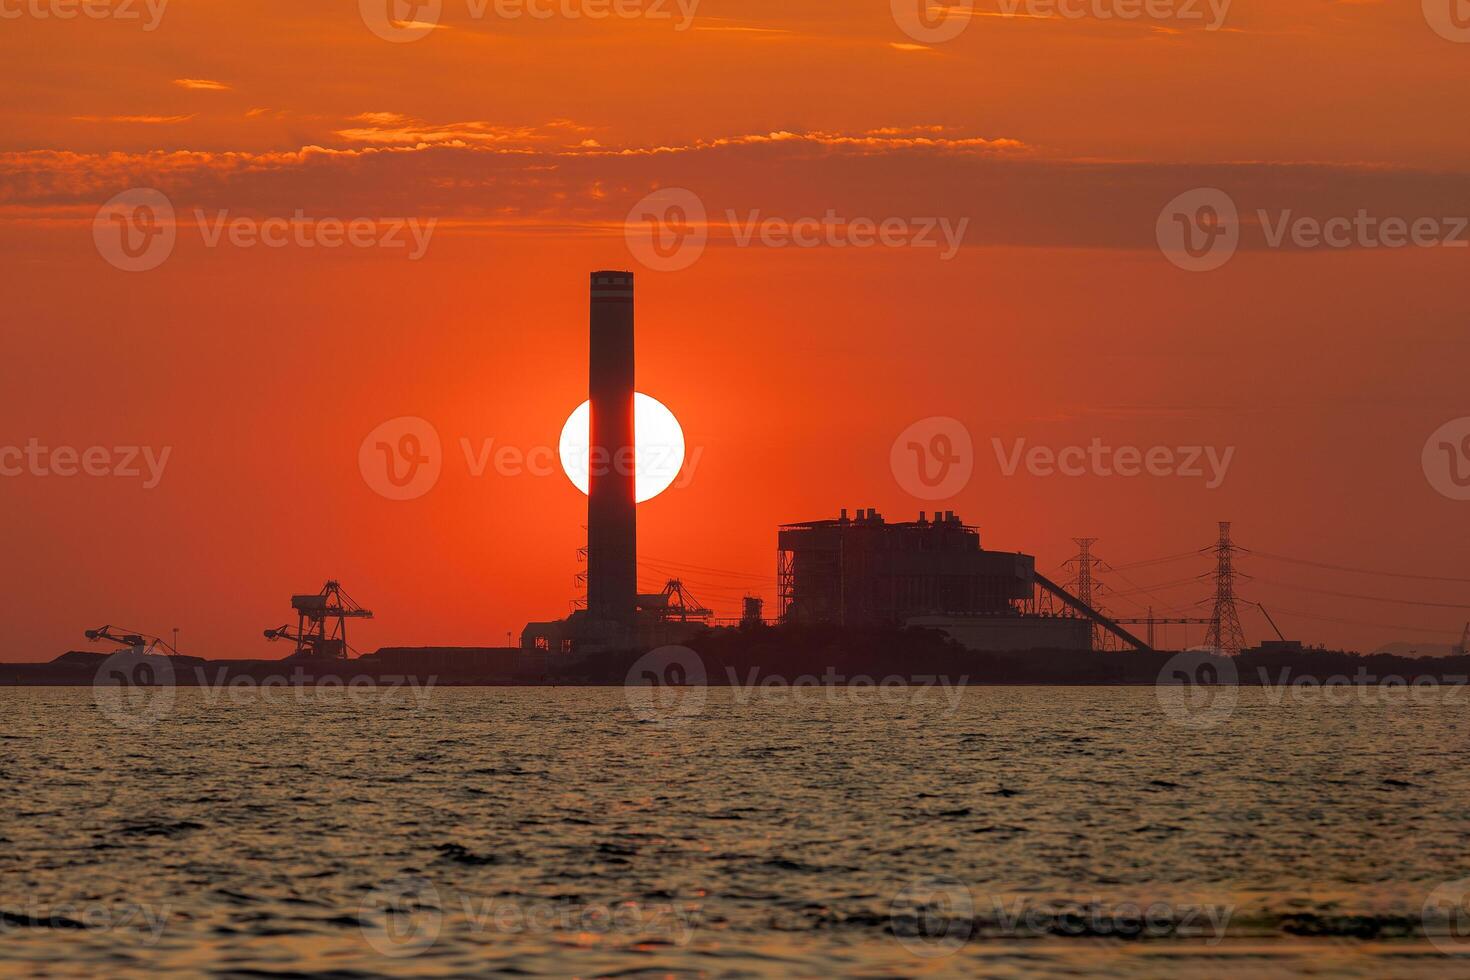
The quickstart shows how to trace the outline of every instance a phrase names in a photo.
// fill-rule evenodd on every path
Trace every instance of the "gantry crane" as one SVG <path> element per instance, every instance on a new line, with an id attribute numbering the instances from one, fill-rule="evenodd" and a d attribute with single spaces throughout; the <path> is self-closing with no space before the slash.
<path id="1" fill-rule="evenodd" d="M 373 617 L 372 611 L 363 608 L 342 590 L 338 580 L 328 580 L 319 593 L 293 595 L 291 600 L 292 608 L 298 615 L 298 626 L 293 630 L 286 624 L 274 629 L 264 630 L 266 640 L 286 639 L 296 644 L 290 659 L 320 659 L 341 660 L 348 659 L 349 653 L 346 631 L 346 619 L 369 619 Z"/>

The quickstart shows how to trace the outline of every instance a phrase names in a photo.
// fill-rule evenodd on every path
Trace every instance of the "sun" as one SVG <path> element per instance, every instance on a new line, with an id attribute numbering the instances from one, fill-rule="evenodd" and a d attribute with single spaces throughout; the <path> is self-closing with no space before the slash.
<path id="1" fill-rule="evenodd" d="M 667 489 L 678 475 L 685 457 L 684 433 L 676 417 L 664 404 L 639 391 L 634 400 L 635 456 L 635 496 L 638 503 L 651 499 Z M 590 401 L 584 401 L 568 417 L 561 433 L 559 453 L 563 470 L 574 485 L 586 495 L 589 485 Z"/>

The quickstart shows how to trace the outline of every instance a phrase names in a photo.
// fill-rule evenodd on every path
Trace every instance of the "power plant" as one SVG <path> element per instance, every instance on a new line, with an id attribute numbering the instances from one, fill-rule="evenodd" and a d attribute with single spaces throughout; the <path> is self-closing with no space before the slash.
<path id="1" fill-rule="evenodd" d="M 1094 599 L 1108 593 L 1093 571 L 1110 568 L 1091 551 L 1095 538 L 1076 538 L 1079 553 L 1064 565 L 1075 573 L 1064 587 L 1039 572 L 1032 554 L 984 549 L 979 529 L 950 510 L 918 513 L 916 520 L 889 522 L 873 507 L 783 526 L 777 528 L 776 623 L 797 637 L 824 630 L 835 636 L 921 634 L 964 657 L 1044 650 L 1060 655 L 1112 648 L 1151 651 L 1157 626 L 1198 624 L 1208 627 L 1206 647 L 1233 656 L 1246 649 L 1237 608 L 1238 600 L 1230 524 L 1222 522 L 1214 545 L 1137 564 L 1148 566 L 1209 555 L 1216 559 L 1211 615 L 1166 606 L 1163 617 L 1109 618 Z M 745 593 L 738 621 L 720 622 L 675 573 L 659 592 L 638 592 L 637 466 L 634 275 L 628 271 L 591 272 L 588 330 L 589 425 L 585 604 L 563 619 L 527 623 L 515 647 L 388 647 L 361 659 L 377 668 L 534 682 L 538 679 L 592 677 L 599 652 L 627 654 L 704 637 L 713 646 L 745 646 L 757 657 L 771 634 L 761 598 Z M 290 597 L 297 623 L 264 631 L 265 638 L 292 643 L 291 661 L 310 665 L 350 659 L 346 621 L 373 617 L 330 579 L 319 591 Z M 173 646 L 152 635 L 104 627 L 86 632 L 89 640 L 109 641 L 137 651 L 179 656 Z M 1301 644 L 1284 638 L 1266 614 L 1279 639 L 1259 648 L 1272 654 L 1304 650 Z M 73 668 L 95 656 L 71 653 L 57 661 Z M 1127 631 L 1125 624 L 1147 624 L 1146 641 Z M 270 661 L 227 661 L 249 671 Z M 1470 645 L 1470 623 L 1459 651 Z"/>
<path id="2" fill-rule="evenodd" d="M 972 650 L 1089 649 L 1094 623 L 1141 649 L 1146 646 L 1081 600 L 1036 574 L 1032 555 L 982 550 L 978 531 L 949 510 L 913 522 L 890 524 L 868 507 L 850 518 L 845 508 L 838 518 L 783 526 L 778 533 L 779 622 L 791 624 L 828 624 L 851 628 L 921 626 L 942 630 Z M 684 641 L 710 626 L 711 613 L 702 607 L 692 616 L 681 580 L 672 580 L 661 594 L 637 593 L 634 400 L 635 382 L 634 277 L 630 272 L 598 271 L 591 274 L 589 337 L 589 397 L 591 408 L 587 537 L 587 606 L 562 620 L 528 623 L 522 635 L 522 649 L 563 654 L 646 648 Z M 1067 614 L 1039 610 L 1035 595 L 1038 587 L 1059 598 Z M 752 621 L 748 605 L 741 621 Z"/>

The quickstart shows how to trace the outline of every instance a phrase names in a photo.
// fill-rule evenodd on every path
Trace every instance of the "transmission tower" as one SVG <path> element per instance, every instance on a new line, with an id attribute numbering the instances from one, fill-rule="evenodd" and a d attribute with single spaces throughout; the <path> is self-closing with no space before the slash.
<path id="1" fill-rule="evenodd" d="M 1094 597 L 1095 591 L 1099 593 L 1104 589 L 1103 585 L 1094 579 L 1094 569 L 1102 567 L 1104 562 L 1092 556 L 1091 547 L 1099 539 L 1091 537 L 1073 538 L 1079 550 L 1077 554 L 1063 564 L 1074 573 L 1067 583 L 1067 588 L 1086 606 L 1095 610 Z M 1092 647 L 1096 649 L 1107 640 L 1095 623 L 1092 627 Z"/>
<path id="2" fill-rule="evenodd" d="M 1236 606 L 1234 558 L 1236 549 L 1231 540 L 1231 522 L 1219 522 L 1219 537 L 1215 549 L 1217 564 L 1216 575 L 1216 593 L 1213 612 L 1205 643 L 1207 647 L 1218 650 L 1230 656 L 1237 656 L 1244 646 L 1245 641 Z"/>

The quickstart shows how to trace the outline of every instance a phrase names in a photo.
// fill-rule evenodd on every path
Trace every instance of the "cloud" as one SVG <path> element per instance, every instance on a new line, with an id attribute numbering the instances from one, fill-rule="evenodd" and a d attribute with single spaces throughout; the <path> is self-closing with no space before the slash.
<path id="1" fill-rule="evenodd" d="M 146 124 L 153 125 L 182 123 L 193 119 L 195 114 L 179 115 L 112 115 L 108 116 L 88 115 L 78 115 L 70 117 L 75 121 L 94 123 L 101 123 Z"/>
<path id="2" fill-rule="evenodd" d="M 87 154 L 61 151 L 0 152 L 0 213 L 16 221 L 88 220 L 100 203 L 127 187 L 154 187 L 167 194 L 176 208 L 263 215 L 305 213 L 343 217 L 411 215 L 439 218 L 445 233 L 469 228 L 571 235 L 618 235 L 633 203 L 661 186 L 691 189 L 704 204 L 713 225 L 726 226 L 729 214 L 793 219 L 834 214 L 838 219 L 902 217 L 968 219 L 967 245 L 1154 250 L 1157 217 L 1166 203 L 1193 187 L 1221 188 L 1233 197 L 1245 227 L 1242 248 L 1263 248 L 1257 211 L 1306 217 L 1352 216 L 1362 211 L 1383 217 L 1470 215 L 1470 174 L 1359 164 L 1254 161 L 1190 164 L 1053 158 L 1015 140 L 929 125 L 898 126 L 855 132 L 822 131 L 735 135 L 667 145 L 605 145 L 586 136 L 558 143 L 582 128 L 563 121 L 540 126 L 467 129 L 489 140 L 346 145 L 260 153 L 185 151 Z M 414 122 L 384 111 L 357 118 L 364 128 L 399 130 Z M 464 123 L 431 131 L 467 131 Z"/>
<path id="3" fill-rule="evenodd" d="M 179 78 L 173 80 L 173 85 L 192 90 L 215 91 L 229 91 L 233 89 L 230 85 L 214 80 L 190 78 Z"/>
<path id="4" fill-rule="evenodd" d="M 413 146 L 437 144 L 527 146 L 551 140 L 562 140 L 591 131 L 586 127 L 578 126 L 567 120 L 554 120 L 540 127 L 526 126 L 508 126 L 482 121 L 470 121 L 441 124 L 431 124 L 396 112 L 363 112 L 350 120 L 364 125 L 336 130 L 335 135 L 347 142 Z"/>

